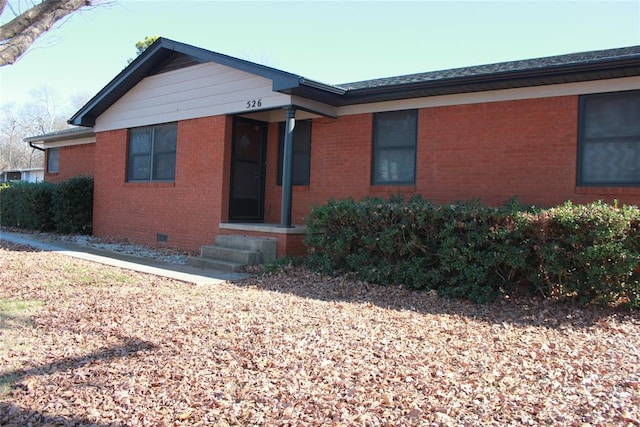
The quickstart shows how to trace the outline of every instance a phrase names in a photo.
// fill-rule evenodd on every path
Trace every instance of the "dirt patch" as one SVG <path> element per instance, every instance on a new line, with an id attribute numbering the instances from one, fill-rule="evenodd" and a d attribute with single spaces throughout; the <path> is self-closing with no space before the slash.
<path id="1" fill-rule="evenodd" d="M 141 426 L 206 425 L 443 425 L 640 425 L 640 316 L 608 310 L 578 308 L 549 302 L 517 303 L 502 300 L 487 306 L 441 299 L 437 295 L 322 276 L 302 269 L 215 286 L 195 286 L 44 252 L 34 252 L 5 242 L 0 245 L 0 298 L 15 301 L 42 301 L 42 307 L 30 316 L 20 334 L 34 339 L 30 347 L 16 348 L 0 343 L 0 376 L 15 384 L 0 402 L 0 425 L 118 425 Z"/>

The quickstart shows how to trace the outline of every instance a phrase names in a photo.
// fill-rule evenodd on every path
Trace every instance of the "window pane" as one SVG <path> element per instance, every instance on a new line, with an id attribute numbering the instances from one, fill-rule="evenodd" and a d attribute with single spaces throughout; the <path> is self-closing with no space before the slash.
<path id="1" fill-rule="evenodd" d="M 293 134 L 293 151 L 292 155 L 293 159 L 292 180 L 293 185 L 309 185 L 310 181 L 311 140 L 311 132 L 312 120 L 302 120 L 296 122 Z M 282 185 L 283 162 L 284 150 L 284 136 L 286 129 L 285 124 L 281 122 L 280 129 L 278 171 L 277 184 Z"/>
<path id="2" fill-rule="evenodd" d="M 143 155 L 138 156 L 129 156 L 128 175 L 128 180 L 133 181 L 141 180 L 148 181 L 150 174 L 150 160 L 149 156 Z"/>
<path id="3" fill-rule="evenodd" d="M 153 147 L 155 153 L 167 153 L 176 151 L 177 129 L 176 124 L 169 124 L 167 125 L 163 125 L 155 126 L 154 131 L 155 131 L 154 138 L 154 149 Z"/>
<path id="4" fill-rule="evenodd" d="M 374 115 L 373 152 L 373 163 L 372 180 L 373 184 L 388 184 L 399 183 L 406 184 L 415 182 L 416 147 L 417 141 L 417 110 L 378 113 Z"/>
<path id="5" fill-rule="evenodd" d="M 587 95 L 582 97 L 582 107 L 580 111 L 580 118 L 581 132 L 579 144 L 580 168 L 580 185 L 640 185 L 640 91 L 607 94 Z"/>
<path id="6" fill-rule="evenodd" d="M 375 122 L 374 135 L 378 147 L 400 147 L 415 146 L 417 125 L 416 124 L 417 116 L 416 111 L 403 111 L 379 113 L 375 115 Z"/>
<path id="7" fill-rule="evenodd" d="M 586 184 L 614 184 L 635 183 L 640 182 L 640 139 L 636 139 L 623 142 L 619 141 L 611 142 L 597 142 L 585 143 L 583 146 L 582 169 L 582 181 Z"/>
<path id="8" fill-rule="evenodd" d="M 415 178 L 415 150 L 381 150 L 378 155 L 374 167 L 374 183 L 387 183 L 400 182 L 405 183 L 410 182 L 414 182 Z"/>
<path id="9" fill-rule="evenodd" d="M 167 154 L 158 154 L 154 155 L 153 174 L 152 180 L 173 180 L 175 177 L 175 153 L 171 153 Z"/>
<path id="10" fill-rule="evenodd" d="M 585 138 L 611 137 L 623 137 L 640 135 L 640 92 L 631 93 L 603 95 L 587 98 L 585 105 Z"/>
<path id="11" fill-rule="evenodd" d="M 55 173 L 59 171 L 59 149 L 57 148 L 53 148 L 48 150 L 48 159 L 47 168 L 48 172 L 53 173 Z"/>
<path id="12" fill-rule="evenodd" d="M 149 154 L 151 151 L 151 128 L 141 128 L 139 129 L 132 129 L 130 132 L 130 140 L 129 151 L 130 155 Z"/>
<path id="13" fill-rule="evenodd" d="M 165 124 L 131 129 L 129 133 L 129 146 L 128 167 L 127 180 L 134 181 L 175 180 L 175 176 L 177 128 L 176 123 Z"/>

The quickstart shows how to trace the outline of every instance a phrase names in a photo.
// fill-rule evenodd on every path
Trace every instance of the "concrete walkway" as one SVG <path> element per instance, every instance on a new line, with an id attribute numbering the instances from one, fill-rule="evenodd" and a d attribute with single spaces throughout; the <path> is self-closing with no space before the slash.
<path id="1" fill-rule="evenodd" d="M 111 251 L 92 248 L 60 241 L 52 242 L 37 235 L 26 234 L 13 232 L 0 231 L 0 240 L 32 247 L 44 251 L 56 252 L 64 255 L 130 270 L 169 278 L 181 281 L 200 285 L 213 284 L 242 279 L 251 276 L 245 273 L 232 273 L 215 270 L 205 269 L 188 265 L 167 263 L 147 258 L 131 256 Z"/>

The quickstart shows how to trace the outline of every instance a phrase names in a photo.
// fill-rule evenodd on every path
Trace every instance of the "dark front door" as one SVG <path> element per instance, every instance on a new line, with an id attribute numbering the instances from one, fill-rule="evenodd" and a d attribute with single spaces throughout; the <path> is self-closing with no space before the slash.
<path id="1" fill-rule="evenodd" d="M 266 130 L 266 123 L 235 116 L 232 139 L 231 183 L 229 215 L 230 221 L 261 222 L 264 218 L 264 193 Z"/>

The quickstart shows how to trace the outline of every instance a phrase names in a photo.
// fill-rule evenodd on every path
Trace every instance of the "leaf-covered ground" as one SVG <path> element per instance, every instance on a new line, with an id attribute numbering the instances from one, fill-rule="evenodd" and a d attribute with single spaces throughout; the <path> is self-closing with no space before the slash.
<path id="1" fill-rule="evenodd" d="M 640 316 L 543 302 L 525 304 L 503 301 L 486 306 L 442 299 L 434 295 L 325 277 L 300 270 L 216 286 L 196 286 L 83 261 L 52 253 L 36 252 L 4 242 L 0 247 L 0 312 L 0 383 L 8 386 L 0 398 L 0 425 L 95 425 L 99 426 L 262 425 L 463 426 L 514 425 L 640 425 Z"/>

